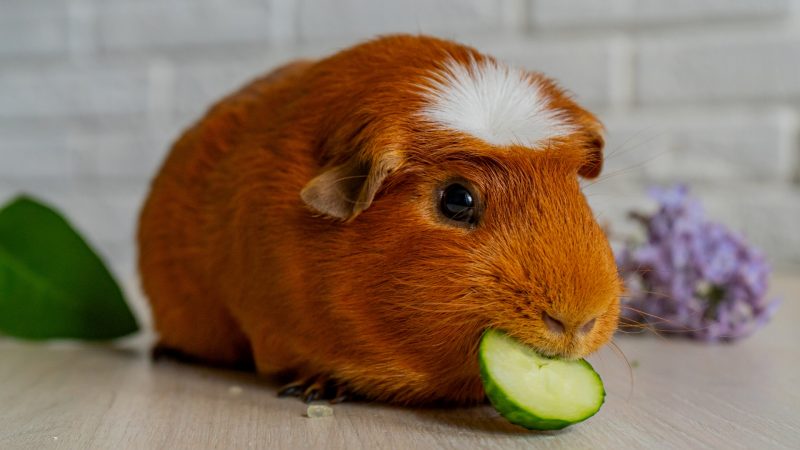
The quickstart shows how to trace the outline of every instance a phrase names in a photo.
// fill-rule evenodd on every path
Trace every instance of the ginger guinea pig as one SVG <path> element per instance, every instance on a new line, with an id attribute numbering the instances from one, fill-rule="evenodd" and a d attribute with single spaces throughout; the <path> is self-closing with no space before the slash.
<path id="1" fill-rule="evenodd" d="M 580 190 L 579 177 L 596 178 L 602 165 L 602 125 L 543 75 L 511 68 L 466 46 L 425 36 L 391 36 L 372 40 L 316 62 L 294 62 L 254 81 L 218 103 L 177 141 L 154 181 L 139 220 L 140 272 L 160 338 L 159 347 L 213 364 L 233 365 L 252 364 L 262 374 L 290 374 L 294 380 L 285 391 L 310 399 L 347 394 L 404 404 L 474 404 L 485 399 L 476 356 L 480 335 L 489 327 L 502 329 L 544 354 L 579 359 L 607 342 L 617 326 L 621 285 L 609 244 Z"/>

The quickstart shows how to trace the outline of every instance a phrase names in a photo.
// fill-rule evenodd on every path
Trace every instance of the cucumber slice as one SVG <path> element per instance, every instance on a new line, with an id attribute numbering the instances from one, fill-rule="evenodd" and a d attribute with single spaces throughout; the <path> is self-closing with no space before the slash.
<path id="1" fill-rule="evenodd" d="M 545 357 L 499 330 L 487 330 L 482 337 L 479 350 L 480 369 L 486 394 L 498 412 L 511 422 L 529 429 L 542 430 L 560 429 L 588 418 L 595 414 L 604 402 L 605 392 L 602 381 L 589 363 L 584 360 L 569 361 Z"/>

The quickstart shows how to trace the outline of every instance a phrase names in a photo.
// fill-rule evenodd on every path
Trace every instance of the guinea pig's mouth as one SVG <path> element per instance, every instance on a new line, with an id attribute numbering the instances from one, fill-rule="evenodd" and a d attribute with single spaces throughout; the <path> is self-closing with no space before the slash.
<path id="1" fill-rule="evenodd" d="M 534 351 L 543 356 L 550 358 L 568 360 L 576 360 L 581 358 L 586 355 L 581 353 L 578 349 L 554 350 L 550 347 L 546 347 L 540 346 L 530 346 Z"/>
<path id="2" fill-rule="evenodd" d="M 587 356 L 596 349 L 597 336 L 591 336 L 592 332 L 576 332 L 567 330 L 563 332 L 554 332 L 548 328 L 548 330 L 540 333 L 513 332 L 503 331 L 531 349 L 541 356 L 566 360 L 576 360 Z"/>
<path id="3" fill-rule="evenodd" d="M 549 358 L 569 360 L 578 359 L 582 356 L 574 349 L 557 349 L 549 342 L 529 336 L 521 336 L 517 333 L 510 332 L 506 329 L 500 328 L 499 330 L 505 334 L 510 336 L 523 345 L 527 347 L 539 355 Z M 483 336 L 490 329 L 488 328 L 484 331 Z"/>

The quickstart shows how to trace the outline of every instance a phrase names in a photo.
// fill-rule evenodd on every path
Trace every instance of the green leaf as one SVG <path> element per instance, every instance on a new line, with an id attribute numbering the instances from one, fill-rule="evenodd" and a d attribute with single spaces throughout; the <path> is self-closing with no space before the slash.
<path id="1" fill-rule="evenodd" d="M 102 261 L 70 224 L 57 212 L 29 197 L 21 196 L 0 210 L 0 332 L 12 336 L 30 339 L 71 338 L 96 340 L 120 337 L 138 331 L 137 322 L 125 301 L 122 291 Z"/>

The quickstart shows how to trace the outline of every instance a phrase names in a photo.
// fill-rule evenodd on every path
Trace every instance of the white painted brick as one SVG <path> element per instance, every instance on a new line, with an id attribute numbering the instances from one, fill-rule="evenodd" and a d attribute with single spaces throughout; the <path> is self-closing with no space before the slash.
<path id="1" fill-rule="evenodd" d="M 55 180 L 90 180 L 97 183 L 114 182 L 130 183 L 149 180 L 155 173 L 172 142 L 177 138 L 182 126 L 174 123 L 165 124 L 166 131 L 160 132 L 150 129 L 145 121 L 123 118 L 121 122 L 105 121 L 19 121 L 12 123 L 0 123 L 0 180 L 19 180 L 33 177 L 40 181 Z"/>
<path id="2" fill-rule="evenodd" d="M 0 73 L 0 119 L 19 117 L 47 117 L 85 115 L 124 114 L 146 111 L 148 81 L 145 70 L 135 67 L 77 67 L 62 65 L 47 65 L 40 67 L 29 67 L 7 70 L 4 66 Z"/>
<path id="3" fill-rule="evenodd" d="M 67 38 L 66 23 L 61 17 L 11 18 L 0 16 L 0 56 L 16 56 L 57 55 L 66 49 Z"/>
<path id="4" fill-rule="evenodd" d="M 96 9 L 92 0 L 70 0 L 68 12 L 69 18 L 69 46 L 70 58 L 74 61 L 89 61 L 96 55 Z"/>
<path id="5" fill-rule="evenodd" d="M 687 37 L 668 40 L 647 40 L 640 46 L 637 67 L 637 100 L 643 104 L 670 103 L 693 103 L 735 101 L 781 101 L 800 97 L 800 35 L 783 33 L 740 33 L 734 34 Z"/>
<path id="6" fill-rule="evenodd" d="M 143 182 L 133 186 L 110 185 L 98 190 L 96 185 L 89 189 L 79 189 L 73 194 L 64 200 L 65 210 L 71 211 L 76 225 L 98 240 L 121 241 L 129 241 L 134 238 L 139 209 L 143 201 L 144 187 L 148 184 Z"/>
<path id="7" fill-rule="evenodd" d="M 255 78 L 266 73 L 275 67 L 292 59 L 291 55 L 284 55 L 285 59 L 271 58 L 260 55 L 251 58 L 242 58 L 233 60 L 225 59 L 180 66 L 176 72 L 176 89 L 175 93 L 176 107 L 179 112 L 187 112 L 192 114 L 196 117 L 205 112 L 212 104 L 233 92 Z"/>
<path id="8" fill-rule="evenodd" d="M 72 175 L 76 172 L 74 159 L 67 149 L 62 141 L 54 141 L 49 139 L 31 138 L 18 141 L 5 140 L 0 147 L 0 177 L 17 177 L 22 176 L 39 178 L 52 177 L 63 177 Z"/>
<path id="9" fill-rule="evenodd" d="M 370 38 L 376 35 L 402 32 L 415 33 L 436 34 L 451 38 L 468 33 L 501 32 L 513 27 L 513 22 L 509 24 L 510 17 L 515 16 L 514 11 L 522 6 L 520 2 L 505 0 L 418 0 L 381 2 L 372 0 L 301 0 L 299 10 L 299 36 L 304 41 L 346 37 L 362 39 Z"/>
<path id="10" fill-rule="evenodd" d="M 790 11 L 792 0 L 602 0 L 536 0 L 531 3 L 530 14 L 531 23 L 538 28 L 547 28 L 569 26 L 593 27 L 625 24 L 637 27 L 666 22 L 706 22 L 710 20 L 753 19 L 775 18 L 782 17 Z"/>
<path id="11" fill-rule="evenodd" d="M 133 239 L 138 213 L 144 197 L 148 183 L 144 181 L 133 183 L 88 182 L 84 180 L 53 181 L 25 180 L 0 180 L 0 203 L 4 203 L 13 197 L 22 193 L 31 195 L 55 207 L 65 214 L 78 229 L 92 239 L 118 242 L 129 241 Z"/>
<path id="12" fill-rule="evenodd" d="M 800 221 L 800 190 L 761 183 L 741 183 L 725 185 L 697 185 L 689 183 L 690 192 L 702 205 L 708 219 L 721 223 L 733 231 L 743 235 L 747 241 L 761 249 L 773 265 L 780 266 L 796 265 L 800 263 L 800 253 L 796 252 L 800 245 L 800 235 L 797 231 L 797 225 Z M 609 182 L 587 187 L 584 191 L 599 221 L 610 226 L 612 238 L 616 246 L 632 236 L 639 237 L 643 235 L 642 228 L 626 217 L 631 210 L 649 213 L 656 209 L 656 204 L 647 194 L 647 189 L 656 184 L 651 182 L 633 183 L 629 181 L 610 180 Z M 672 183 L 659 183 L 668 186 Z"/>
<path id="13" fill-rule="evenodd" d="M 468 38 L 463 41 L 475 46 L 480 50 L 510 63 L 530 70 L 542 72 L 556 80 L 562 87 L 575 94 L 576 99 L 587 107 L 607 106 L 626 101 L 628 97 L 621 95 L 614 97 L 616 92 L 612 75 L 616 75 L 626 63 L 626 54 L 629 49 L 624 40 L 613 37 L 608 39 L 590 40 L 560 39 L 556 40 L 528 39 L 494 39 Z"/>
<path id="14" fill-rule="evenodd" d="M 146 49 L 188 46 L 210 46 L 222 44 L 254 42 L 285 42 L 293 39 L 295 18 L 294 2 L 287 0 L 172 0 L 168 2 L 157 0 L 128 1 L 124 0 L 98 1 L 98 18 L 100 46 L 104 49 Z"/>
<path id="15" fill-rule="evenodd" d="M 712 109 L 670 112 L 634 111 L 628 114 L 600 115 L 607 127 L 606 176 L 664 182 L 670 180 L 709 183 L 733 183 L 743 180 L 776 182 L 789 180 L 797 163 L 797 115 L 793 110 L 785 108 L 771 108 L 764 110 L 716 110 Z"/>
<path id="16" fill-rule="evenodd" d="M 739 183 L 722 186 L 717 185 L 695 186 L 693 190 L 703 203 L 708 216 L 741 233 L 748 241 L 761 248 L 773 264 L 800 264 L 800 255 L 797 251 L 800 246 L 800 235 L 797 231 L 800 220 L 800 189 L 760 183 Z"/>
<path id="17" fill-rule="evenodd" d="M 576 40 L 549 40 L 509 39 L 473 37 L 462 38 L 463 43 L 476 46 L 480 50 L 513 64 L 532 70 L 540 71 L 556 79 L 563 87 L 576 95 L 577 100 L 590 107 L 605 106 L 625 100 L 613 97 L 615 81 L 612 76 L 620 70 L 617 66 L 622 65 L 620 53 L 624 53 L 627 49 L 619 39 L 613 38 L 598 41 Z M 335 51 L 337 46 L 312 45 L 288 50 L 262 51 L 250 53 L 244 52 L 235 57 L 217 58 L 196 63 L 181 63 L 176 66 L 175 82 L 176 90 L 175 96 L 177 109 L 185 120 L 193 119 L 200 115 L 213 103 L 255 77 L 265 73 L 277 66 L 297 58 L 326 56 Z"/>
<path id="18" fill-rule="evenodd" d="M 169 141 L 178 136 L 163 137 L 159 138 L 150 135 L 146 132 L 138 133 L 80 133 L 71 133 L 67 145 L 74 158 L 75 170 L 79 176 L 94 179 L 130 180 L 147 181 L 155 175 L 169 148 Z"/>
<path id="19" fill-rule="evenodd" d="M 135 259 L 135 247 L 130 240 L 125 242 L 100 240 L 98 241 L 93 241 L 92 245 L 110 269 L 126 294 L 131 295 L 129 290 L 134 287 L 125 281 L 132 278 L 136 270 Z M 128 297 L 129 305 L 134 307 L 136 311 L 140 305 L 130 304 L 132 298 Z"/>
<path id="20" fill-rule="evenodd" d="M 653 211 L 654 203 L 647 195 L 648 183 L 624 178 L 610 178 L 599 182 L 589 181 L 583 183 L 583 191 L 594 213 L 596 220 L 606 231 L 614 244 L 625 242 L 628 238 L 641 236 L 642 232 L 636 223 L 628 219 L 628 214 L 632 211 Z"/>
<path id="21" fill-rule="evenodd" d="M 341 41 L 301 46 L 241 51 L 234 55 L 216 56 L 199 61 L 183 62 L 175 65 L 175 97 L 176 107 L 183 120 L 193 120 L 206 111 L 213 103 L 230 94 L 250 81 L 269 72 L 277 67 L 297 59 L 315 59 L 328 56 L 352 44 L 352 42 Z"/>
<path id="22" fill-rule="evenodd" d="M 39 129 L 32 133 L 30 129 L 20 130 L 9 127 L 0 127 L 0 179 L 35 178 L 39 180 L 46 179 L 63 179 L 73 176 L 76 172 L 75 160 L 66 145 L 67 131 L 62 129 Z"/>
<path id="23" fill-rule="evenodd" d="M 21 57 L 57 55 L 66 51 L 69 36 L 68 25 L 67 0 L 31 0 L 4 2 L 0 8 L 0 57 L 7 56 Z"/>

